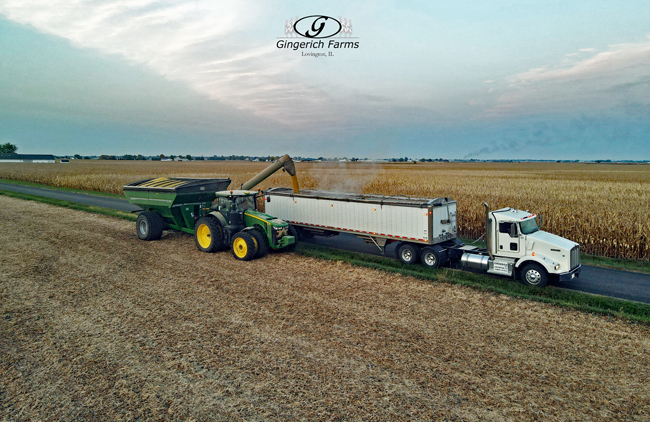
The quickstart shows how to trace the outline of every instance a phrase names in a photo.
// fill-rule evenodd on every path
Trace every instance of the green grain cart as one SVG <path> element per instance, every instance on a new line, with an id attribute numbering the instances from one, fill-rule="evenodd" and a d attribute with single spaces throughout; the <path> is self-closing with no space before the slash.
<path id="1" fill-rule="evenodd" d="M 249 260 L 263 256 L 270 250 L 294 250 L 297 243 L 297 235 L 294 228 L 287 223 L 257 210 L 257 199 L 259 192 L 249 190 L 282 167 L 293 177 L 294 189 L 298 190 L 294 164 L 287 154 L 262 172 L 236 190 L 226 190 L 230 184 L 231 179 L 163 178 L 148 179 L 124 185 L 124 193 L 129 202 L 142 208 L 136 222 L 136 233 L 141 240 L 158 240 L 166 228 L 193 234 L 198 249 L 205 252 L 214 252 L 230 248 L 234 257 L 240 260 Z"/>

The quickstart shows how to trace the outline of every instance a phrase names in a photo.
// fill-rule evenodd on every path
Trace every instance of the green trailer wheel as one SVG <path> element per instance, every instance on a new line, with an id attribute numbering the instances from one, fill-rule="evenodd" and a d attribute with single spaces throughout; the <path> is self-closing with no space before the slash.
<path id="1" fill-rule="evenodd" d="M 164 227 L 164 223 L 162 218 L 158 213 L 151 211 L 141 212 L 136 221 L 136 231 L 139 239 L 148 241 L 161 239 Z"/>
<path id="2" fill-rule="evenodd" d="M 199 250 L 210 253 L 218 251 L 223 246 L 223 230 L 219 222 L 215 218 L 209 217 L 201 217 L 196 223 L 194 232 L 195 242 Z"/>

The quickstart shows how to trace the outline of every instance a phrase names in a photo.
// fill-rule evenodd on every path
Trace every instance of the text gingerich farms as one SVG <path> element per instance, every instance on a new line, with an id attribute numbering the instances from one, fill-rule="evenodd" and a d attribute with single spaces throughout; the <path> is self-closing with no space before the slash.
<path id="1" fill-rule="evenodd" d="M 282 49 L 291 49 L 296 50 L 306 48 L 312 49 L 315 48 L 325 48 L 325 43 L 323 40 L 301 41 L 278 40 L 276 44 L 277 48 Z M 354 49 L 359 48 L 359 42 L 345 41 L 328 40 L 327 48 L 334 49 Z"/>

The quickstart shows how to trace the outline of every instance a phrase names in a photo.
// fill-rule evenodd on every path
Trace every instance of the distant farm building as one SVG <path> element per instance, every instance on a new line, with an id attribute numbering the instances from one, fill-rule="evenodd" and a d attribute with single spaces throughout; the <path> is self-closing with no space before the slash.
<path id="1" fill-rule="evenodd" d="M 0 156 L 0 163 L 55 163 L 56 161 L 54 155 L 34 154 L 26 154 L 6 153 L 2 153 Z"/>

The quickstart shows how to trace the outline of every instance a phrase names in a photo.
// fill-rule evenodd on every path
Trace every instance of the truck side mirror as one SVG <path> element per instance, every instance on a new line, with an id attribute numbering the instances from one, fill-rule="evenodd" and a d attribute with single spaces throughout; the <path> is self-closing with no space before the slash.
<path id="1" fill-rule="evenodd" d="M 543 220 L 542 215 L 539 215 L 539 228 L 541 228 L 543 224 Z"/>
<path id="2" fill-rule="evenodd" d="M 512 223 L 510 227 L 510 237 L 512 238 L 516 238 L 517 236 L 517 224 Z"/>
<path id="3" fill-rule="evenodd" d="M 266 200 L 266 202 L 271 202 L 271 198 L 269 197 L 267 197 Z"/>

